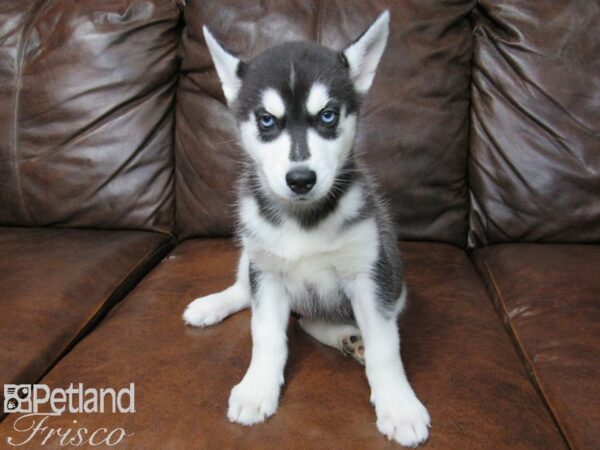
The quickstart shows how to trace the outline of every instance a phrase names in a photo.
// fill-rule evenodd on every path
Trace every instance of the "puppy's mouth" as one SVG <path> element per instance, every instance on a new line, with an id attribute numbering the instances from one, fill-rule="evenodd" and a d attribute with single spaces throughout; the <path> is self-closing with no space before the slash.
<path id="1" fill-rule="evenodd" d="M 304 208 L 314 203 L 319 199 L 311 193 L 303 194 L 296 194 L 290 192 L 287 197 L 283 199 L 286 204 L 290 207 Z"/>
<path id="2" fill-rule="evenodd" d="M 319 203 L 320 200 L 322 200 L 322 195 L 319 189 L 314 189 L 306 193 L 296 193 L 289 190 L 285 196 L 277 196 L 283 203 L 290 207 L 303 209 L 314 206 L 314 205 Z"/>
<path id="3" fill-rule="evenodd" d="M 315 199 L 314 195 L 312 193 L 300 194 L 291 193 L 290 197 L 288 197 L 288 200 L 293 203 L 305 203 L 310 202 L 310 201 Z"/>

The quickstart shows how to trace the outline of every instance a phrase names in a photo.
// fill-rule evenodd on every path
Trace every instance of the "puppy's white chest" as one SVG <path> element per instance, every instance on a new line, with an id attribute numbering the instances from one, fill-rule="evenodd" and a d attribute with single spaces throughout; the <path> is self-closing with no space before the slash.
<path id="1" fill-rule="evenodd" d="M 378 244 L 376 227 L 373 221 L 366 221 L 349 229 L 332 232 L 322 229 L 307 231 L 293 225 L 288 227 L 283 226 L 263 236 L 252 235 L 243 239 L 251 261 L 261 270 L 279 274 L 293 282 L 302 282 L 313 286 L 332 285 L 336 279 L 353 277 L 357 274 L 369 271 L 377 256 Z"/>
<path id="2" fill-rule="evenodd" d="M 344 287 L 349 280 L 355 277 L 357 273 L 368 270 L 365 261 L 370 260 L 369 252 L 360 251 L 365 247 L 347 244 L 337 249 L 318 252 L 305 253 L 298 257 L 290 258 L 282 255 L 282 251 L 274 252 L 264 248 L 249 252 L 250 259 L 260 270 L 279 275 L 280 281 L 289 295 L 290 306 L 293 311 L 307 317 L 347 318 L 350 309 Z"/>

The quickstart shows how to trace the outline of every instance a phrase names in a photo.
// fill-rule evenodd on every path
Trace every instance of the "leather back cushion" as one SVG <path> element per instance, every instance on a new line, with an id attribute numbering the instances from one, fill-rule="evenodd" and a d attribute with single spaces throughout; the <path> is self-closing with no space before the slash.
<path id="1" fill-rule="evenodd" d="M 172 147 L 174 122 L 173 103 L 178 66 L 179 10 L 172 0 L 82 0 L 40 1 L 2 0 L 0 8 L 0 225 L 42 226 L 53 225 L 81 227 L 130 228 L 174 232 L 174 204 Z"/>
<path id="2" fill-rule="evenodd" d="M 336 49 L 342 49 L 360 34 L 382 10 L 389 7 L 392 19 L 390 39 L 368 98 L 363 107 L 356 148 L 374 173 L 392 206 L 403 239 L 437 240 L 463 245 L 466 241 L 468 217 L 467 156 L 470 61 L 472 54 L 472 34 L 469 17 L 474 1 L 441 2 L 417 0 L 397 2 L 352 0 L 324 1 L 281 1 L 243 2 L 228 0 L 188 0 L 185 15 L 186 28 L 183 39 L 183 64 L 178 91 L 176 142 L 176 186 L 178 226 L 183 237 L 229 235 L 233 226 L 232 203 L 241 150 L 235 144 L 235 124 L 225 106 L 222 92 L 202 36 L 201 27 L 205 23 L 225 45 L 240 56 L 251 57 L 266 48 L 286 40 L 313 40 Z"/>
<path id="3" fill-rule="evenodd" d="M 476 14 L 474 70 L 473 74 L 470 179 L 472 194 L 471 230 L 469 244 L 473 246 L 512 241 L 591 242 L 600 240 L 600 9 L 595 1 L 535 2 L 527 0 L 481 0 Z"/>

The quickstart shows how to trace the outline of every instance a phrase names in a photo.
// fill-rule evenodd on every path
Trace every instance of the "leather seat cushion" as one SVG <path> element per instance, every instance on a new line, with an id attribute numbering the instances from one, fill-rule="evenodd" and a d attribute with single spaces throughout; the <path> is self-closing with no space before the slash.
<path id="1" fill-rule="evenodd" d="M 0 380 L 0 385 L 7 383 L 31 383 L 37 381 L 72 344 L 101 317 L 103 313 L 126 293 L 169 248 L 171 240 L 168 236 L 151 232 L 33 228 L 0 228 Z"/>
<path id="2" fill-rule="evenodd" d="M 572 448 L 600 448 L 600 388 L 598 381 L 600 370 L 600 245 L 505 244 L 486 248 L 476 253 L 476 262 L 485 278 L 497 306 L 520 349 L 544 396 Z"/>
<path id="3" fill-rule="evenodd" d="M 48 374 L 43 381 L 51 386 L 65 386 L 76 381 L 92 386 L 126 387 L 135 382 L 136 413 L 52 417 L 47 426 L 68 428 L 76 417 L 79 427 L 121 427 L 132 434 L 122 443 L 130 448 L 154 448 L 159 441 L 162 448 L 272 448 L 322 448 L 325 442 L 338 448 L 398 448 L 378 433 L 363 366 L 305 335 L 293 318 L 289 327 L 290 352 L 286 372 L 286 382 L 277 414 L 264 423 L 250 428 L 229 423 L 226 414 L 229 392 L 243 377 L 251 356 L 250 311 L 242 312 L 211 328 L 197 329 L 185 326 L 180 315 L 193 298 L 223 289 L 233 282 L 238 251 L 231 240 L 186 240 L 164 259 L 109 316 Z M 463 251 L 447 244 L 403 243 L 410 303 L 401 321 L 403 358 L 413 387 L 432 413 L 432 432 L 428 448 L 564 448 L 564 442 L 528 377 L 471 262 Z M 13 416 L 0 424 L 0 440 L 12 435 Z"/>

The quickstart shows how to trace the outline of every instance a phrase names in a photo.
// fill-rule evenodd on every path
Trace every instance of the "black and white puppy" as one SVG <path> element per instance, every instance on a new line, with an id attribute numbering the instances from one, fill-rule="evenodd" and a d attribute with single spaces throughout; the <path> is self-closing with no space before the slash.
<path id="1" fill-rule="evenodd" d="M 229 106 L 238 121 L 241 144 L 248 156 L 238 189 L 239 237 L 243 246 L 235 284 L 224 291 L 192 301 L 184 313 L 184 322 L 196 326 L 208 326 L 219 322 L 229 315 L 251 306 L 253 347 L 251 363 L 243 379 L 230 393 L 228 416 L 231 421 L 249 425 L 263 421 L 276 412 L 287 356 L 286 328 L 291 311 L 301 315 L 300 324 L 305 331 L 321 342 L 344 351 L 365 364 L 380 432 L 403 445 L 412 446 L 427 440 L 430 420 L 426 409 L 416 396 L 407 379 L 400 357 L 400 344 L 396 318 L 405 304 L 406 294 L 396 236 L 392 222 L 370 179 L 356 158 L 353 150 L 360 104 L 370 87 L 387 41 L 390 17 L 386 10 L 356 41 L 340 52 L 307 42 L 286 43 L 268 49 L 249 61 L 242 61 L 224 49 L 205 26 L 204 34 Z"/>

